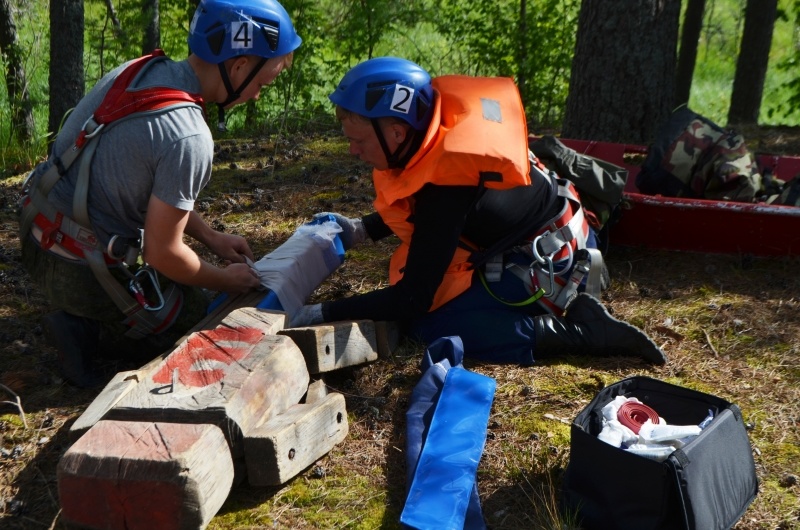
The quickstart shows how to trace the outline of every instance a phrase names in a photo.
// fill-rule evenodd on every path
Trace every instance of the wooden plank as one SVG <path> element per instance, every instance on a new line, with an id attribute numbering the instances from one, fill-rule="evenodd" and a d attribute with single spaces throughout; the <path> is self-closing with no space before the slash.
<path id="1" fill-rule="evenodd" d="M 68 450 L 58 464 L 57 475 L 61 517 L 70 525 L 91 529 L 162 530 L 204 528 L 223 504 L 232 486 L 234 474 L 233 464 L 224 434 L 217 426 L 140 422 L 121 422 L 100 420 Z"/>
<path id="2" fill-rule="evenodd" d="M 78 419 L 70 428 L 70 436 L 74 440 L 83 434 L 98 421 L 106 416 L 110 409 L 114 407 L 124 399 L 127 394 L 135 390 L 141 382 L 149 381 L 151 377 L 158 369 L 162 369 L 168 357 L 182 348 L 186 348 L 192 335 L 190 334 L 168 355 L 160 356 L 136 370 L 116 374 L 103 390 Z M 285 321 L 285 313 L 247 307 L 243 307 L 225 315 L 220 325 L 229 328 L 254 328 L 266 335 L 274 335 L 283 328 Z M 127 417 L 127 414 L 117 414 L 117 416 Z M 149 391 L 139 389 L 139 393 Z M 287 407 L 297 402 L 286 404 Z M 243 294 L 239 297 L 246 300 Z M 149 420 L 157 418 L 143 418 Z"/>
<path id="3" fill-rule="evenodd" d="M 319 401 L 308 404 L 297 404 L 251 432 L 245 434 L 244 442 L 245 460 L 247 465 L 248 481 L 252 486 L 274 486 L 283 484 L 326 454 L 337 444 L 344 440 L 348 432 L 348 423 L 344 397 L 338 393 L 331 393 Z"/>
<path id="4" fill-rule="evenodd" d="M 346 321 L 308 327 L 284 329 L 278 333 L 292 338 L 304 355 L 308 369 L 311 374 L 325 373 L 345 367 L 354 366 L 374 361 L 378 358 L 375 328 L 374 322 L 367 320 L 359 321 Z"/>

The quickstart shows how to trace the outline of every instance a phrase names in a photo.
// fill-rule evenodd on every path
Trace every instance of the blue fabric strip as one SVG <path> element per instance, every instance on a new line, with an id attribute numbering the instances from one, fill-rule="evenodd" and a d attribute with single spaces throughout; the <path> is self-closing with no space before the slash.
<path id="1" fill-rule="evenodd" d="M 448 370 L 411 485 L 401 517 L 401 523 L 420 530 L 463 530 L 466 515 L 475 486 L 477 467 L 485 445 L 487 423 L 496 387 L 495 379 L 469 371 L 459 366 L 454 366 Z"/>

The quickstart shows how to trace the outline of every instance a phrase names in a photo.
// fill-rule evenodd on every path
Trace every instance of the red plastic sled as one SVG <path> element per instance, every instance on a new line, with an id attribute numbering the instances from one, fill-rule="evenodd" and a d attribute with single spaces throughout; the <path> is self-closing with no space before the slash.
<path id="1" fill-rule="evenodd" d="M 611 245 L 636 246 L 656 249 L 711 253 L 734 254 L 761 256 L 800 256 L 800 207 L 763 204 L 643 195 L 634 184 L 640 167 L 627 159 L 636 158 L 643 160 L 648 148 L 637 145 L 558 138 L 562 143 L 580 153 L 598 158 L 628 169 L 629 174 L 624 193 L 624 207 L 620 219 L 610 230 Z M 761 171 L 769 167 L 775 177 L 788 181 L 800 173 L 800 157 L 759 154 L 757 160 Z M 642 155 L 639 157 L 627 157 L 624 155 Z"/>

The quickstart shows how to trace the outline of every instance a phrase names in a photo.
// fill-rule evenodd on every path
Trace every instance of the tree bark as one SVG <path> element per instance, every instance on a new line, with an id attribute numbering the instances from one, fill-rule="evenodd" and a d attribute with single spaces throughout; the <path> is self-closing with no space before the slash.
<path id="1" fill-rule="evenodd" d="M 28 89 L 28 83 L 25 76 L 25 69 L 22 64 L 22 55 L 17 38 L 17 30 L 11 5 L 8 0 L 0 0 L 0 50 L 3 54 L 3 59 L 6 65 L 6 87 L 8 91 L 8 103 L 11 114 L 11 135 L 21 141 L 27 141 L 34 137 L 36 128 L 33 119 L 33 106 Z"/>
<path id="2" fill-rule="evenodd" d="M 49 80 L 50 96 L 48 130 L 55 135 L 59 130 L 62 119 L 69 110 L 75 107 L 84 94 L 84 65 L 83 61 L 84 9 L 83 0 L 50 0 L 50 35 L 51 39 Z"/>
<path id="3" fill-rule="evenodd" d="M 747 0 L 743 33 L 735 74 L 728 117 L 728 125 L 757 124 L 768 65 L 769 55 L 777 10 L 777 0 Z"/>
<path id="4" fill-rule="evenodd" d="M 706 0 L 688 0 L 683 22 L 677 66 L 676 77 L 675 103 L 679 105 L 689 101 L 694 70 L 696 62 L 698 44 L 701 34 Z"/>
<path id="5" fill-rule="evenodd" d="M 680 9 L 680 3 L 673 0 L 584 0 L 580 9 L 578 31 L 562 135 L 571 138 L 618 142 L 649 143 L 659 125 L 666 120 L 674 104 L 675 68 Z"/>
<path id="6" fill-rule="evenodd" d="M 146 23 L 144 31 L 142 47 L 142 55 L 150 54 L 155 49 L 161 47 L 160 34 L 159 9 L 159 0 L 143 0 L 143 7 L 145 15 Z"/>

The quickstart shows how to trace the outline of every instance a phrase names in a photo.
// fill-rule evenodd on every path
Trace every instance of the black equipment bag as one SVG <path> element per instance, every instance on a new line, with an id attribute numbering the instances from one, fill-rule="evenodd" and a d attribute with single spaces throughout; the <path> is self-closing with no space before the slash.
<path id="1" fill-rule="evenodd" d="M 584 530 L 729 530 L 744 513 L 757 494 L 758 485 L 751 448 L 739 407 L 718 397 L 642 376 L 635 376 L 617 382 L 601 390 L 587 407 L 577 415 L 571 426 L 571 452 L 563 482 L 560 502 L 565 518 L 577 515 Z M 634 397 L 653 409 L 670 425 L 699 425 L 712 411 L 714 419 L 696 438 L 671 454 L 665 462 L 658 462 L 611 445 L 597 438 L 602 428 L 602 408 L 617 396 Z"/>

